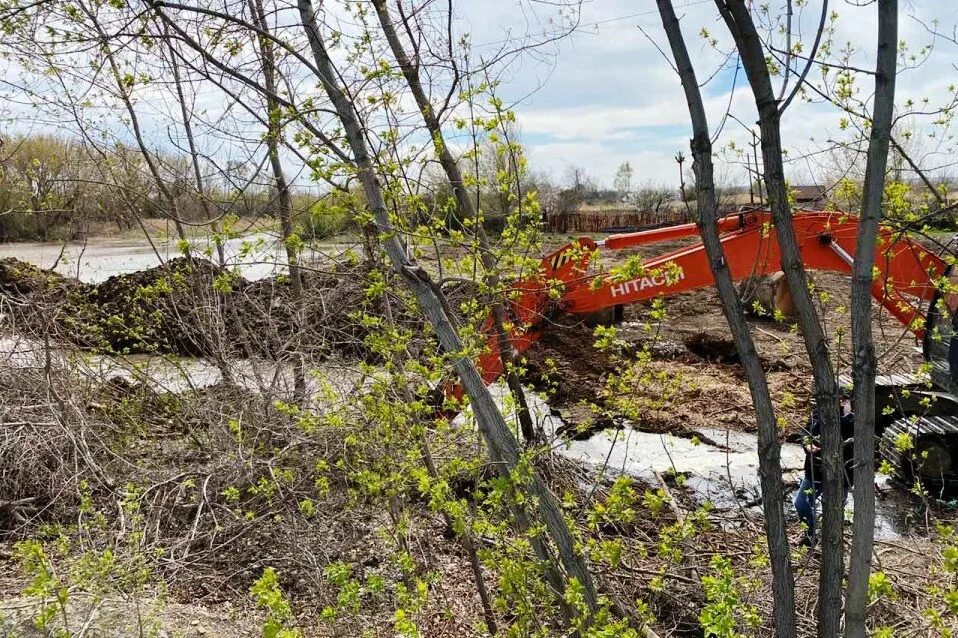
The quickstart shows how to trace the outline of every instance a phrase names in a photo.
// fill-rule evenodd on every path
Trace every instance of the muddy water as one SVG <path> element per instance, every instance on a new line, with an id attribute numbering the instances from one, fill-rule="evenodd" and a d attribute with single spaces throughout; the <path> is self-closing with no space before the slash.
<path id="1" fill-rule="evenodd" d="M 213 386 L 221 380 L 220 370 L 207 361 L 196 359 L 179 359 L 171 357 L 140 355 L 119 357 L 67 351 L 51 348 L 49 358 L 53 365 L 70 370 L 89 381 L 104 382 L 114 379 L 121 379 L 133 383 L 145 383 L 154 391 L 179 393 L 192 389 Z M 43 344 L 35 340 L 14 336 L 0 337 L 0 365 L 20 369 L 42 369 L 46 365 L 48 354 Z"/>
<path id="2" fill-rule="evenodd" d="M 82 378 L 93 382 L 104 383 L 118 378 L 133 384 L 142 384 L 159 393 L 178 393 L 213 386 L 223 381 L 221 370 L 213 363 L 204 359 L 156 355 L 139 355 L 113 356 L 62 350 L 52 348 L 49 355 L 52 362 L 62 369 L 69 369 Z M 292 397 L 294 388 L 294 378 L 290 368 L 268 361 L 234 360 L 228 364 L 233 384 L 255 393 L 267 388 L 272 395 Z M 0 365 L 21 369 L 44 369 L 47 359 L 47 350 L 41 342 L 17 336 L 0 337 Z M 345 396 L 351 392 L 360 377 L 352 364 L 327 361 L 322 370 L 311 371 L 307 379 L 307 392 L 315 394 L 323 387 L 331 385 L 339 395 Z"/>
<path id="3" fill-rule="evenodd" d="M 660 477 L 674 471 L 685 476 L 685 485 L 700 503 L 708 501 L 720 509 L 744 508 L 761 515 L 757 435 L 725 430 L 701 429 L 696 439 L 644 432 L 628 424 L 623 429 L 599 433 L 584 441 L 557 442 L 557 451 L 567 457 L 584 463 L 611 476 L 622 474 L 635 476 L 656 485 Z M 886 540 L 901 539 L 915 531 L 907 516 L 913 508 L 912 499 L 887 476 L 880 474 L 876 477 L 876 538 Z M 784 442 L 782 449 L 783 480 L 794 487 L 788 495 L 787 515 L 795 519 L 791 503 L 804 471 L 804 452 L 800 445 Z M 562 424 L 562 420 L 552 412 L 541 397 L 533 395 L 530 399 L 532 409 L 545 432 L 552 436 Z M 854 501 L 850 493 L 846 505 L 846 517 L 850 522 L 854 509 Z"/>
<path id="4" fill-rule="evenodd" d="M 741 506 L 760 513 L 760 485 L 756 434 L 702 429 L 701 434 L 719 445 L 667 435 L 648 433 L 628 427 L 621 431 L 599 434 L 586 441 L 572 442 L 562 450 L 565 455 L 598 467 L 605 467 L 614 473 L 624 473 L 656 482 L 659 475 L 673 471 L 685 475 L 687 485 L 701 502 L 709 501 L 718 507 L 728 509 Z M 896 539 L 908 534 L 907 510 L 911 507 L 910 499 L 894 486 L 890 477 L 879 474 L 875 481 L 880 491 L 876 503 L 876 537 L 887 540 Z M 785 443 L 782 447 L 783 477 L 787 484 L 797 485 L 803 474 L 804 450 L 797 444 Z M 854 510 L 854 499 L 849 495 L 845 511 L 850 521 Z M 795 495 L 794 488 L 789 495 L 789 504 Z"/>
<path id="5" fill-rule="evenodd" d="M 154 247 L 144 238 L 128 240 L 93 239 L 87 242 L 53 243 L 31 242 L 0 244 L 0 258 L 13 257 L 45 269 L 53 268 L 56 272 L 89 283 L 98 283 L 112 276 L 148 269 L 168 260 L 181 256 L 176 242 L 154 239 Z M 226 241 L 223 247 L 228 266 L 237 267 L 241 275 L 251 281 L 285 271 L 285 251 L 276 234 L 261 232 Z M 348 247 L 344 244 L 324 244 L 309 248 L 304 256 L 306 261 L 316 260 L 329 253 L 340 253 Z M 195 238 L 190 241 L 192 249 L 200 255 L 209 250 L 209 254 L 215 254 L 211 240 L 207 238 Z"/>

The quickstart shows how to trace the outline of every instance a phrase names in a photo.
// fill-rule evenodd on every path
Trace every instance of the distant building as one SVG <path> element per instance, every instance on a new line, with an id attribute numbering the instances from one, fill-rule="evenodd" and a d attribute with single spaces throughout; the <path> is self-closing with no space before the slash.
<path id="1" fill-rule="evenodd" d="M 827 195 L 826 188 L 822 185 L 799 185 L 790 187 L 791 192 L 794 197 L 797 207 L 809 210 L 819 210 L 824 208 L 827 202 Z"/>
<path id="2" fill-rule="evenodd" d="M 768 206 L 767 195 L 763 188 L 761 192 L 737 189 L 718 193 L 721 212 L 730 213 L 745 209 Z M 790 187 L 790 192 L 794 196 L 796 208 L 808 210 L 823 210 L 828 204 L 827 188 L 822 185 L 800 185 Z"/>

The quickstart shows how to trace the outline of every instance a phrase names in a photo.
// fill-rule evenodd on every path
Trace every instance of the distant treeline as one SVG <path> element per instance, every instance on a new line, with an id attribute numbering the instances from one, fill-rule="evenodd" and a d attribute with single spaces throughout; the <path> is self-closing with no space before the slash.
<path id="1" fill-rule="evenodd" d="M 171 214 L 169 199 L 162 193 L 142 154 L 135 148 L 120 146 L 92 148 L 81 141 L 47 135 L 22 135 L 0 139 L 0 241 L 71 239 L 112 228 L 121 231 L 137 228 L 137 218 L 170 218 Z M 150 157 L 166 188 L 174 196 L 179 219 L 192 223 L 218 218 L 227 213 L 243 217 L 274 215 L 276 197 L 266 176 L 250 175 L 245 166 L 229 166 L 223 169 L 204 164 L 204 193 L 197 192 L 192 163 L 187 155 L 155 154 Z M 343 216 L 303 215 L 305 234 L 322 234 L 338 230 L 346 223 Z M 317 198 L 298 193 L 294 198 L 294 208 L 303 213 L 311 210 Z"/>

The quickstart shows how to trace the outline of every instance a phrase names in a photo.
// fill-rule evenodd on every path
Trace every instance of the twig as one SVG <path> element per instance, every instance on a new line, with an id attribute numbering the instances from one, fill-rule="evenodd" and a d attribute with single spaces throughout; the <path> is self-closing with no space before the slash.
<path id="1" fill-rule="evenodd" d="M 189 553 L 191 545 L 195 537 L 197 529 L 206 499 L 206 491 L 207 485 L 213 474 L 208 474 L 203 483 L 201 491 L 201 496 L 194 519 L 189 537 L 186 541 L 181 560 L 185 560 Z"/>

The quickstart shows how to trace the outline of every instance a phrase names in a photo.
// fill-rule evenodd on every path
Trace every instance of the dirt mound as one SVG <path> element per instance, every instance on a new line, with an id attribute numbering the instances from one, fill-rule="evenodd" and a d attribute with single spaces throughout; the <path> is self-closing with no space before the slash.
<path id="1" fill-rule="evenodd" d="M 88 302 L 97 309 L 97 322 L 92 331 L 93 345 L 113 352 L 160 352 L 184 355 L 208 355 L 223 350 L 219 345 L 231 343 L 229 315 L 224 311 L 227 303 L 224 297 L 243 289 L 248 283 L 229 271 L 218 267 L 206 260 L 182 257 L 150 269 L 112 277 L 92 289 L 88 295 Z"/>
<path id="2" fill-rule="evenodd" d="M 204 334 L 219 324 L 220 309 L 214 284 L 223 282 L 227 289 L 243 286 L 245 282 L 232 278 L 206 260 L 179 258 L 152 269 L 112 277 L 95 286 L 40 269 L 14 258 L 0 261 L 0 296 L 10 307 L 6 322 L 22 334 L 45 334 L 102 352 L 125 353 L 159 352 L 190 355 L 208 353 L 210 342 Z"/>
<path id="3" fill-rule="evenodd" d="M 330 271 L 303 270 L 302 275 L 302 305 L 297 309 L 290 279 L 286 276 L 263 279 L 252 283 L 242 291 L 242 309 L 247 331 L 263 344 L 271 355 L 275 355 L 295 341 L 295 348 L 317 359 L 332 353 L 369 360 L 378 360 L 378 344 L 368 342 L 379 322 L 391 318 L 400 330 L 421 337 L 424 324 L 423 320 L 409 312 L 401 291 L 390 290 L 380 293 L 373 284 L 381 278 L 367 264 L 341 265 Z M 415 349 L 422 347 L 422 338 L 416 338 L 411 346 Z"/>
<path id="4" fill-rule="evenodd" d="M 77 281 L 52 272 L 41 269 L 32 264 L 9 257 L 0 259 L 0 295 L 17 299 L 35 295 L 47 295 L 53 293 L 63 294 L 83 287 L 84 285 Z"/>
<path id="5" fill-rule="evenodd" d="M 6 322 L 22 334 L 46 334 L 99 352 L 128 354 L 158 353 L 188 356 L 263 356 L 275 359 L 294 350 L 318 359 L 333 353 L 370 360 L 378 359 L 376 345 L 368 342 L 381 320 L 391 316 L 401 331 L 412 336 L 411 349 L 418 350 L 425 346 L 422 319 L 409 312 L 402 292 L 369 290 L 374 278 L 369 265 L 339 265 L 326 272 L 307 270 L 302 273 L 303 294 L 301 307 L 296 305 L 289 276 L 284 274 L 251 282 L 204 259 L 181 257 L 151 269 L 115 276 L 95 286 L 47 272 L 15 259 L 0 260 L 0 297 L 11 309 Z"/>
<path id="6" fill-rule="evenodd" d="M 80 343 L 88 342 L 93 334 L 87 334 L 89 325 L 97 310 L 87 301 L 91 286 L 74 279 L 41 269 L 33 265 L 14 258 L 0 259 L 0 303 L 2 307 L 2 318 L 0 324 L 15 333 L 39 339 L 49 336 L 55 339 Z"/>
<path id="7" fill-rule="evenodd" d="M 603 380 L 608 373 L 617 367 L 610 354 L 595 348 L 593 330 L 582 323 L 570 318 L 548 328 L 537 343 L 525 354 L 530 380 L 538 390 L 550 392 L 552 403 L 557 407 L 569 406 L 583 401 L 598 402 Z"/>
<path id="8" fill-rule="evenodd" d="M 593 330 L 576 317 L 564 317 L 556 320 L 545 330 L 540 339 L 525 355 L 531 380 L 538 390 L 551 392 L 553 406 L 564 407 L 583 401 L 596 401 L 600 398 L 603 382 L 609 373 L 623 373 L 623 363 L 609 351 L 597 349 L 594 345 L 596 338 Z M 623 340 L 625 350 L 621 353 L 625 359 L 631 359 L 639 351 L 647 348 L 652 358 L 666 360 L 693 361 L 697 358 L 690 353 L 690 348 L 678 342 L 655 335 L 647 334 L 619 326 L 619 335 Z"/>
<path id="9" fill-rule="evenodd" d="M 670 313 L 669 321 L 660 328 L 649 331 L 642 327 L 645 307 L 640 305 L 628 310 L 626 322 L 619 326 L 618 337 L 626 343 L 621 359 L 595 348 L 593 331 L 572 317 L 561 318 L 547 329 L 537 343 L 525 353 L 529 381 L 538 391 L 548 393 L 550 407 L 560 410 L 569 425 L 569 438 L 586 438 L 598 429 L 618 427 L 621 417 L 633 418 L 641 429 L 654 432 L 687 433 L 704 428 L 724 428 L 750 432 L 755 430 L 754 409 L 734 345 L 728 336 L 694 322 L 698 315 L 691 311 L 702 298 L 690 295 L 679 300 L 689 307 L 681 309 L 691 314 Z M 770 388 L 785 431 L 792 432 L 803 426 L 807 418 L 809 390 L 807 377 L 791 363 L 792 356 L 783 356 L 768 346 L 761 361 L 768 374 Z M 611 374 L 628 382 L 617 384 L 612 396 L 605 387 Z M 639 360 L 636 355 L 647 349 L 649 357 L 631 368 Z M 595 404 L 600 410 L 589 408 L 587 404 Z M 795 340 L 799 337 L 784 333 Z"/>

